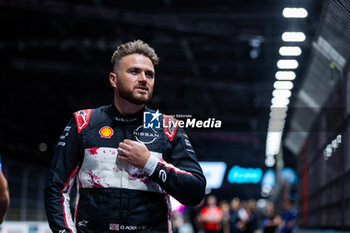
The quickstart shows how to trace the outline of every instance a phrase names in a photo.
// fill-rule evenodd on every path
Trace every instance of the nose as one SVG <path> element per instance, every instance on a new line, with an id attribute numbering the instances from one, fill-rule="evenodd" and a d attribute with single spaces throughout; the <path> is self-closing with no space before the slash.
<path id="1" fill-rule="evenodd" d="M 147 81 L 146 76 L 145 72 L 141 72 L 139 76 L 139 82 L 146 83 L 146 79 Z"/>

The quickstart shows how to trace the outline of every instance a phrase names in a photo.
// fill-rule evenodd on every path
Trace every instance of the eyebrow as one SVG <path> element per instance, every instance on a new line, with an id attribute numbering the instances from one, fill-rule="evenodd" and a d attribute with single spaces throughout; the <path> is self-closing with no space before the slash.
<path id="1" fill-rule="evenodd" d="M 143 70 L 141 68 L 133 66 L 134 67 L 130 67 L 126 70 L 128 71 L 134 69 L 139 70 Z M 150 70 L 149 69 L 145 70 L 145 73 L 152 73 L 154 75 L 155 74 L 154 70 Z"/>

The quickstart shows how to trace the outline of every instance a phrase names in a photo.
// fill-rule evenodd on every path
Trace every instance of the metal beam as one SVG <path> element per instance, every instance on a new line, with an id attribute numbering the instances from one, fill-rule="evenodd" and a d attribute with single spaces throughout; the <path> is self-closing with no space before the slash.
<path id="1" fill-rule="evenodd" d="M 44 1 L 46 2 L 31 0 L 33 1 L 23 0 L 9 0 L 5 1 L 0 1 L 0 6 L 5 7 L 44 13 L 54 15 L 63 15 L 71 17 L 86 18 L 93 20 L 98 19 L 107 21 L 115 24 L 120 23 L 142 26 L 150 26 L 156 28 L 176 31 L 181 32 L 194 33 L 218 37 L 224 37 L 236 35 L 236 30 L 231 25 L 219 23 L 205 22 L 202 21 L 198 22 L 182 18 L 172 14 L 157 14 L 153 12 L 151 14 L 147 14 L 125 10 L 117 9 L 100 8 L 96 11 L 96 6 L 77 4 L 72 5 L 72 4 L 62 2 Z"/>

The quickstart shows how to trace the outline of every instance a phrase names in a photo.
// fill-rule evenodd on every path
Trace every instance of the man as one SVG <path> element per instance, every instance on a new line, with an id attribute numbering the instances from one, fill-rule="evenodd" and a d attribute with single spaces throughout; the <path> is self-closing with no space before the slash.
<path id="1" fill-rule="evenodd" d="M 217 206 L 217 200 L 215 196 L 214 195 L 210 195 L 207 199 L 207 205 L 201 209 L 200 214 L 200 220 L 203 224 L 203 227 L 206 233 L 220 233 L 222 228 L 222 224 L 223 214 L 222 210 Z"/>
<path id="2" fill-rule="evenodd" d="M 156 123 L 163 122 L 163 116 L 157 112 L 152 111 L 145 106 L 152 96 L 155 76 L 154 65 L 158 64 L 158 58 L 153 49 L 143 42 L 138 40 L 120 45 L 112 57 L 113 71 L 109 76 L 110 83 L 114 90 L 114 105 L 107 106 L 75 112 L 60 138 L 48 177 L 45 194 L 46 211 L 50 226 L 53 232 L 130 232 L 171 232 L 169 194 L 185 205 L 196 205 L 203 199 L 206 182 L 191 145 L 183 129 L 175 127 L 163 127 Z M 69 194 L 76 178 L 78 192 L 74 214 L 71 213 L 70 199 Z M 143 127 L 143 116 L 149 116 L 150 113 L 152 117 L 148 123 L 156 124 L 154 128 Z"/>
<path id="3" fill-rule="evenodd" d="M 282 233 L 292 233 L 296 224 L 297 212 L 297 211 L 294 207 L 294 201 L 290 199 L 286 199 L 284 200 L 283 201 L 283 208 L 284 210 L 281 216 L 282 217 L 282 221 L 281 228 L 279 232 Z"/>
<path id="4" fill-rule="evenodd" d="M 5 215 L 9 207 L 10 201 L 8 184 L 7 180 L 3 174 L 1 160 L 1 156 L 0 159 L 0 224 L 2 223 Z"/>

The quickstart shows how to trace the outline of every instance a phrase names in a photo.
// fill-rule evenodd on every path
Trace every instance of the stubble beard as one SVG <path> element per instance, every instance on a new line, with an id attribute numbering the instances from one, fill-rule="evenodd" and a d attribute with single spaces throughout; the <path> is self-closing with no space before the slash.
<path id="1" fill-rule="evenodd" d="M 153 92 L 152 90 L 148 90 L 148 94 L 146 99 L 144 96 L 140 97 L 135 97 L 133 94 L 133 90 L 127 90 L 124 86 L 119 84 L 118 86 L 118 90 L 120 97 L 131 103 L 138 105 L 142 105 L 145 104 L 151 99 Z"/>

